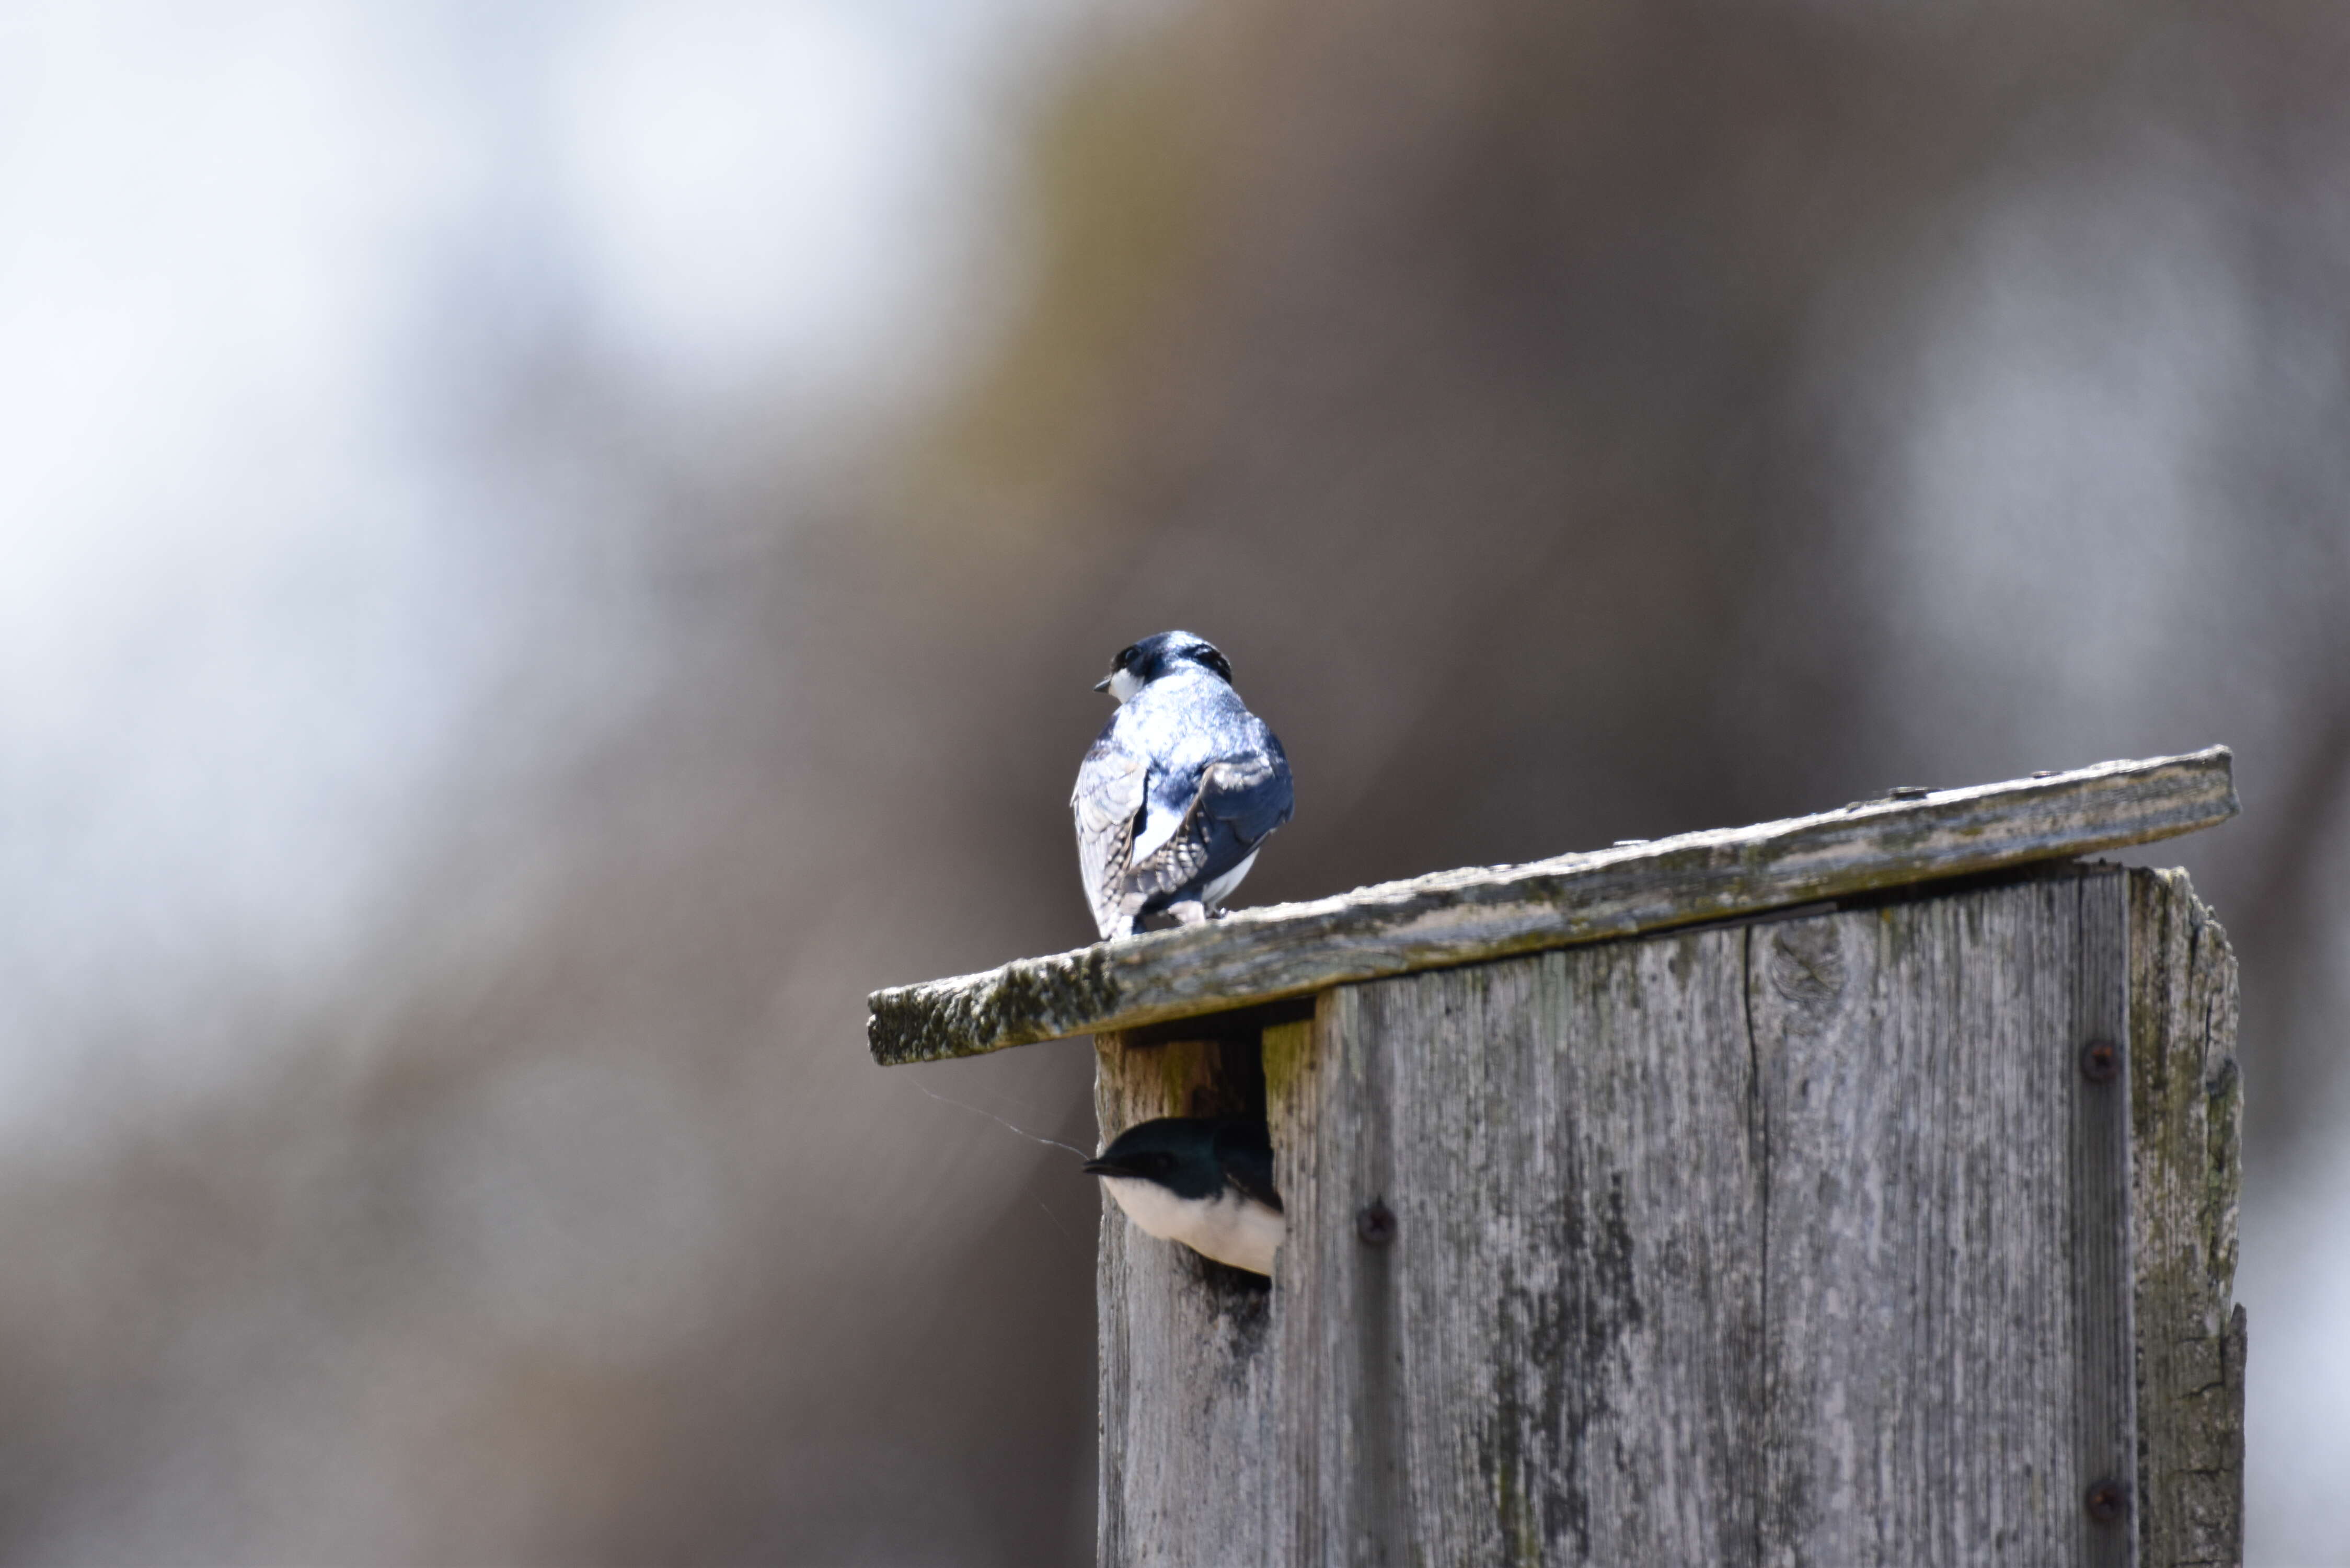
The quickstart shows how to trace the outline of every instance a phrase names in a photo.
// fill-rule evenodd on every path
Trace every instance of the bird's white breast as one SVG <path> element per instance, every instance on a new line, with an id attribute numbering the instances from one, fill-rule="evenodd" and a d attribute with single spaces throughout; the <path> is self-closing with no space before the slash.
<path id="1" fill-rule="evenodd" d="M 1157 1238 L 1180 1242 L 1207 1257 L 1253 1272 L 1271 1275 L 1274 1255 L 1286 1234 L 1284 1215 L 1228 1188 L 1212 1199 L 1184 1199 L 1151 1180 L 1111 1176 L 1102 1178 L 1104 1186 L 1138 1228 Z"/>

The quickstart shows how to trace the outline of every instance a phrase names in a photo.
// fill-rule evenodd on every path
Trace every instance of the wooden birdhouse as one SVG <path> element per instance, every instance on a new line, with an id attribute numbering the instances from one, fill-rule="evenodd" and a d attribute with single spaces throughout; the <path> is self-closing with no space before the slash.
<path id="1" fill-rule="evenodd" d="M 1091 1033 L 1102 1137 L 1162 1115 L 1263 1115 L 1288 1228 L 1269 1282 L 1141 1234 L 1107 1206 L 1099 1251 L 1099 1560 L 1106 1564 L 2147 1564 L 2229 1563 L 2241 1558 L 2243 1314 L 2232 1306 L 2240 1092 L 2233 1054 L 2237 973 L 2224 934 L 2179 872 L 2126 868 L 2080 857 L 2220 823 L 2236 812 L 2229 753 L 2221 749 L 1970 788 L 1905 792 L 1813 816 L 1364 888 L 873 995 L 869 1040 L 879 1063 L 921 1062 Z"/>

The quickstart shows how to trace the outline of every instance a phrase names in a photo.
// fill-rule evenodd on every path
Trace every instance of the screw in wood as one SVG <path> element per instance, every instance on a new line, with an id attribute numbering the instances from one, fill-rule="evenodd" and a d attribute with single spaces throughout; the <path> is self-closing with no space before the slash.
<path id="1" fill-rule="evenodd" d="M 1924 798 L 1931 793 L 1930 786 L 1910 785 L 1890 786 L 1886 792 L 1886 799 L 1898 801 L 1917 800 Z"/>
<path id="2" fill-rule="evenodd" d="M 1382 1200 L 1376 1199 L 1357 1212 L 1357 1229 L 1359 1239 L 1367 1245 L 1383 1247 L 1392 1242 L 1396 1236 L 1397 1221 L 1396 1216 Z"/>
<path id="3" fill-rule="evenodd" d="M 2080 1069 L 2084 1077 L 2092 1084 L 2102 1085 L 2113 1082 L 2118 1075 L 2120 1061 L 2118 1050 L 2113 1043 L 2101 1039 L 2092 1041 L 2083 1048 L 2080 1057 Z"/>
<path id="4" fill-rule="evenodd" d="M 2092 1520 L 2100 1524 L 2112 1524 L 2124 1519 L 2128 1511 L 2129 1495 L 2127 1485 L 2118 1480 L 2107 1479 L 2093 1483 L 2085 1491 L 2084 1501 L 2085 1510 Z"/>

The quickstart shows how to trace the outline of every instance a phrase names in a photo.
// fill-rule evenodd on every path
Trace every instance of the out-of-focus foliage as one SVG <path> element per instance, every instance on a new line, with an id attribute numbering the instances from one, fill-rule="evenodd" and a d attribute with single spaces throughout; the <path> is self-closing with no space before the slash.
<path id="1" fill-rule="evenodd" d="M 1087 940 L 1064 800 L 1103 702 L 1086 689 L 1122 642 L 1174 625 L 1217 639 L 1295 760 L 1299 807 L 1244 890 L 1253 901 L 1833 805 L 1894 783 L 1958 784 L 2224 741 L 2238 747 L 2244 820 L 2149 858 L 2188 864 L 2238 941 L 2252 1146 L 2253 1465 L 2282 1496 L 2326 1439 L 2260 1359 L 2320 1318 L 2341 1164 L 2350 742 L 2350 16 L 2318 4 L 1902 5 L 1397 0 L 1338 6 L 1202 0 L 1075 53 L 1028 130 L 1025 197 L 997 215 L 1026 286 L 959 380 L 834 453 L 821 416 L 763 424 L 754 398 L 684 434 L 631 398 L 629 366 L 567 355 L 559 320 L 469 436 L 516 490 L 515 582 L 580 607 L 516 667 L 620 673 L 469 691 L 461 768 L 403 875 L 405 917 L 328 983 L 230 994 L 189 1028 L 281 1047 L 236 1093 L 127 1110 L 68 1157 L 21 1161 L 0 1193 L 0 1556 L 14 1561 L 1044 1563 L 1089 1560 L 1092 1195 L 1074 1162 L 923 1090 L 1089 1143 L 1083 1044 L 884 1074 L 862 1056 L 863 993 Z M 2254 1552 L 2300 1562 L 2328 1539 L 2272 1504 L 2255 1519 Z M 589 742 L 563 746 L 562 703 L 608 707 Z"/>

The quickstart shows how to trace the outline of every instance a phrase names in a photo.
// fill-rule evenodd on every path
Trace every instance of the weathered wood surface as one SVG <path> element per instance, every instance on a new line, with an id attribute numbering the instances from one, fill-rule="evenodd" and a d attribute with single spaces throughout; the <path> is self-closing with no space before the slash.
<path id="1" fill-rule="evenodd" d="M 1555 948 L 2158 839 L 2221 822 L 2237 812 L 2229 752 L 2217 747 L 2178 757 L 2112 763 L 2038 778 L 1856 805 L 1836 812 L 1506 867 L 1449 871 L 1315 901 L 1238 911 L 1225 919 L 1017 961 L 986 973 L 878 992 L 869 998 L 868 1045 L 884 1064 L 966 1055 L 1069 1034 L 1120 1030 L 1194 1013 L 1322 992 L 1336 984 Z"/>
<path id="2" fill-rule="evenodd" d="M 2138 1408 L 2142 1435 L 2138 1519 L 2143 1568 L 2239 1563 L 2242 1552 L 2244 1314 L 2232 1301 L 2241 1168 L 2241 1089 L 2234 1053 L 2238 1000 L 2236 966 L 2225 933 L 2178 871 L 2131 872 L 2131 1050 Z"/>
<path id="3" fill-rule="evenodd" d="M 2232 971 L 2222 940 L 2177 877 L 2092 867 L 1873 908 L 1657 936 L 1335 988 L 1311 1023 L 1267 1032 L 1263 1077 L 1292 1231 L 1269 1293 L 1107 1217 L 1103 1249 L 1101 1560 L 1106 1563 L 2210 1563 L 2230 1561 L 2240 1511 L 2241 1320 L 2227 1316 L 2233 1241 Z M 1239 1104 L 1231 1045 L 1131 1045 L 1103 1036 L 1097 1100 L 1105 1137 L 1139 1118 Z M 2106 1083 L 2083 1072 L 2083 1047 L 2127 1034 Z M 1378 1200 L 1397 1217 L 1390 1244 L 1366 1245 L 1357 1216 Z M 2120 1480 L 2122 1518 L 2092 1518 L 2089 1488 Z"/>
<path id="4" fill-rule="evenodd" d="M 1100 1366 L 1121 1372 L 1100 1379 L 1097 1496 L 1102 1562 L 1177 1565 L 1268 1564 L 1280 1560 L 1287 1488 L 1266 1469 L 1278 1461 L 1273 1412 L 1270 1288 L 1257 1280 L 1134 1231 L 1113 1203 L 1105 1201 L 1097 1263 Z M 1129 1052 L 1109 1035 L 1097 1041 L 1097 1112 L 1102 1127 L 1120 1129 L 1161 1116 L 1243 1114 L 1255 1110 L 1248 1072 L 1228 1061 L 1229 1043 L 1176 1042 Z M 1295 1058 L 1312 1026 L 1301 1022 L 1264 1031 L 1266 1066 Z M 1200 1497 L 1225 1500 L 1208 1511 L 1193 1505 Z M 1253 1035 L 1239 1044 L 1251 1054 L 1258 1048 Z"/>

